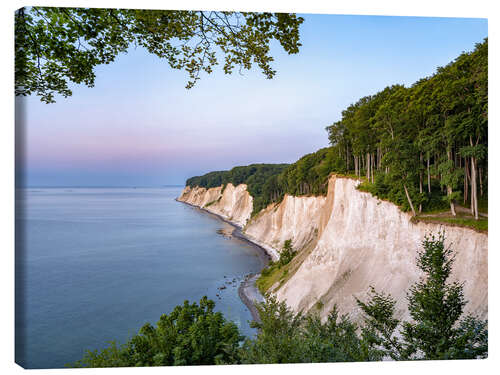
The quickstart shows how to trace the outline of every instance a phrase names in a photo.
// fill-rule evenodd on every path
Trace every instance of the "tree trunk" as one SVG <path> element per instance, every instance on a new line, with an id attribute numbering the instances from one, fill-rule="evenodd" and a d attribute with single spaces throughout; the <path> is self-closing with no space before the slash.
<path id="1" fill-rule="evenodd" d="M 456 216 L 455 205 L 454 200 L 452 199 L 450 199 L 450 204 L 451 212 L 453 216 Z M 447 153 L 448 160 L 453 162 L 453 165 L 454 165 L 453 157 L 452 152 L 450 149 Z M 452 193 L 452 187 L 451 185 L 447 185 L 446 188 L 447 195 L 450 196 Z M 452 166 L 452 171 L 453 169 L 453 167 Z"/>
<path id="2" fill-rule="evenodd" d="M 372 154 L 372 164 L 371 173 L 372 179 L 372 183 L 374 183 L 374 172 L 376 169 L 376 163 L 375 154 Z"/>
<path id="3" fill-rule="evenodd" d="M 477 180 L 476 174 L 477 162 L 475 157 L 471 157 L 471 209 L 472 213 L 474 216 L 475 220 L 479 220 L 478 214 L 477 193 Z M 472 138 L 470 135 L 470 145 L 473 146 Z"/>
<path id="4" fill-rule="evenodd" d="M 480 191 L 480 195 L 482 198 L 483 194 L 483 188 L 482 171 L 483 170 L 480 166 L 479 168 L 479 177 Z"/>
<path id="5" fill-rule="evenodd" d="M 416 213 L 410 197 L 407 189 L 406 184 L 404 184 L 404 188 L 406 195 L 408 201 L 414 217 L 415 215 L 416 217 Z"/>
<path id="6" fill-rule="evenodd" d="M 472 164 L 472 160 L 473 158 L 471 156 L 470 161 L 470 180 L 469 178 L 470 186 L 470 209 L 471 215 L 474 215 L 474 206 L 473 187 L 473 179 Z"/>
<path id="7" fill-rule="evenodd" d="M 370 181 L 370 154 L 368 153 L 366 155 L 365 164 L 365 168 L 366 176 L 369 183 Z"/>
<path id="8" fill-rule="evenodd" d="M 427 181 L 429 195 L 431 192 L 431 184 L 430 167 L 430 158 L 428 155 L 427 160 Z"/>
<path id="9" fill-rule="evenodd" d="M 423 192 L 423 171 L 422 167 L 423 159 L 423 155 L 424 154 L 420 153 L 420 157 L 419 176 L 419 191 L 421 195 Z M 420 202 L 419 207 L 419 213 L 423 212 L 422 211 L 422 205 Z"/>
<path id="10" fill-rule="evenodd" d="M 476 166 L 476 161 L 474 157 L 471 157 L 471 212 L 474 216 L 475 220 L 478 220 L 478 213 L 477 194 L 477 187 Z"/>
<path id="11" fill-rule="evenodd" d="M 455 205 L 454 200 L 451 199 L 450 202 L 450 206 L 451 212 L 453 216 L 456 216 Z M 452 190 L 451 186 L 448 185 L 447 188 L 447 194 L 450 195 L 452 194 Z"/>
<path id="12" fill-rule="evenodd" d="M 464 199 L 463 201 L 464 207 L 467 202 L 468 198 L 468 162 L 466 157 L 464 160 Z"/>
<path id="13" fill-rule="evenodd" d="M 349 149 L 346 145 L 346 170 L 348 174 L 349 172 L 349 162 L 350 160 Z"/>

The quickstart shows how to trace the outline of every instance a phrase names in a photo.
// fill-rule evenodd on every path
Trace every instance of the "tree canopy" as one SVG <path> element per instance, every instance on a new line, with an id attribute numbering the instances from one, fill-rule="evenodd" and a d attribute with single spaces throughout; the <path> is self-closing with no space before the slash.
<path id="1" fill-rule="evenodd" d="M 341 119 L 326 127 L 331 145 L 301 158 L 296 162 L 282 169 L 276 168 L 269 174 L 261 175 L 257 189 L 249 189 L 254 198 L 258 198 L 254 213 L 272 202 L 278 202 L 286 195 L 324 195 L 327 191 L 328 178 L 332 173 L 349 175 L 364 180 L 359 189 L 367 191 L 382 199 L 387 199 L 400 206 L 403 211 L 410 211 L 414 214 L 449 207 L 452 215 L 457 215 L 456 206 L 461 203 L 468 208 L 475 219 L 479 220 L 479 201 L 487 210 L 488 166 L 487 154 L 488 146 L 488 39 L 478 44 L 472 52 L 465 52 L 444 67 L 439 67 L 434 75 L 419 80 L 409 87 L 398 85 L 389 86 L 374 94 L 361 98 L 343 111 Z M 189 179 L 187 184 L 205 186 L 202 180 L 217 176 L 219 171 L 201 178 Z M 215 186 L 226 182 L 220 180 L 210 179 Z"/>
<path id="2" fill-rule="evenodd" d="M 486 197 L 488 169 L 487 159 L 488 89 L 488 39 L 478 44 L 472 52 L 464 52 L 448 65 L 438 68 L 434 75 L 421 79 L 409 87 L 398 85 L 390 86 L 379 92 L 362 98 L 342 112 L 342 119 L 327 127 L 331 144 L 338 153 L 336 165 L 342 165 L 341 171 L 354 173 L 359 177 L 366 176 L 365 189 L 381 197 L 395 202 L 415 214 L 417 210 L 437 208 L 440 201 L 449 205 L 452 214 L 456 215 L 455 206 L 461 198 L 464 204 L 469 204 L 473 215 L 478 219 L 478 196 Z"/>
<path id="3" fill-rule="evenodd" d="M 243 339 L 235 323 L 226 320 L 222 313 L 213 311 L 215 305 L 213 301 L 203 297 L 198 304 L 185 301 L 183 305 L 176 306 L 170 314 L 163 314 L 155 327 L 147 322 L 126 344 L 119 346 L 113 341 L 109 346 L 101 351 L 87 351 L 83 358 L 70 366 L 73 367 L 124 367 L 147 366 L 188 365 L 206 365 L 234 363 L 239 360 L 239 343 Z"/>
<path id="4" fill-rule="evenodd" d="M 139 46 L 166 61 L 172 69 L 184 69 L 190 75 L 186 88 L 192 88 L 200 78 L 200 72 L 211 73 L 214 67 L 223 59 L 223 71 L 229 75 L 236 68 L 240 70 L 250 69 L 255 63 L 268 79 L 273 78 L 276 72 L 271 65 L 273 58 L 270 54 L 270 45 L 273 40 L 278 42 L 287 53 L 294 54 L 299 51 L 299 28 L 304 19 L 293 14 L 282 13 L 191 11 L 82 8 L 36 7 L 20 8 L 15 14 L 15 95 L 38 95 L 43 102 L 50 103 L 55 101 L 55 93 L 66 97 L 73 95 L 68 82 L 94 87 L 95 81 L 95 66 L 112 63 L 120 53 L 125 53 L 132 46 Z"/>

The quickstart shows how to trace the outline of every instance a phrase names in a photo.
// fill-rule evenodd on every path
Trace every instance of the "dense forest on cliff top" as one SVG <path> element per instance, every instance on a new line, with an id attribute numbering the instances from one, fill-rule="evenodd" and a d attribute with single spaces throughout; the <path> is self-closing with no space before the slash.
<path id="1" fill-rule="evenodd" d="M 432 76 L 421 79 L 409 87 L 398 85 L 389 86 L 373 95 L 363 97 L 343 111 L 341 120 L 326 127 L 331 146 L 307 155 L 290 165 L 277 165 L 263 164 L 234 168 L 230 171 L 212 172 L 203 176 L 188 179 L 185 185 L 208 187 L 219 186 L 230 182 L 234 184 L 246 183 L 254 199 L 254 213 L 258 212 L 268 204 L 280 201 L 285 194 L 299 196 L 326 194 L 328 177 L 332 172 L 355 176 L 364 181 L 360 188 L 382 198 L 394 202 L 405 211 L 412 211 L 414 215 L 448 207 L 453 218 L 464 211 L 460 204 L 466 206 L 475 220 L 479 220 L 481 213 L 487 212 L 488 150 L 488 40 L 478 43 L 472 52 L 464 52 L 448 65 L 439 68 Z"/>

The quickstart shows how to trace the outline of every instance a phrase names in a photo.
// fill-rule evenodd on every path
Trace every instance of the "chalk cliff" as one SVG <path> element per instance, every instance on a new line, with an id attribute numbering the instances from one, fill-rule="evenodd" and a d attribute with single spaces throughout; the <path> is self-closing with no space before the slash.
<path id="1" fill-rule="evenodd" d="M 408 318 L 406 291 L 420 276 L 416 263 L 417 252 L 421 249 L 421 242 L 425 235 L 444 229 L 446 233 L 446 243 L 452 245 L 456 255 L 452 278 L 465 282 L 464 293 L 468 302 L 465 310 L 476 314 L 481 318 L 487 318 L 488 304 L 487 281 L 488 277 L 487 256 L 488 235 L 467 228 L 411 222 L 409 214 L 400 211 L 396 205 L 376 198 L 355 188 L 360 183 L 354 179 L 330 176 L 327 196 L 297 197 L 287 196 L 278 204 L 272 204 L 251 219 L 252 198 L 246 189 L 246 185 L 235 186 L 228 184 L 222 193 L 222 187 L 209 189 L 186 187 L 178 200 L 204 208 L 244 227 L 243 232 L 248 238 L 264 247 L 276 260 L 285 239 L 292 239 L 293 245 L 300 253 L 294 260 L 293 271 L 286 282 L 271 287 L 271 292 L 295 310 L 308 311 L 315 308 L 324 319 L 335 303 L 341 313 L 348 313 L 357 321 L 360 313 L 353 296 L 364 299 L 370 286 L 390 294 L 397 300 L 397 316 L 403 318 Z"/>
<path id="2" fill-rule="evenodd" d="M 196 187 L 192 188 L 188 186 L 184 189 L 178 200 L 204 209 L 215 214 L 219 215 L 228 220 L 241 227 L 245 226 L 253 210 L 253 199 L 248 192 L 246 184 L 241 184 L 235 187 L 229 182 L 223 190 L 222 186 L 208 189 L 200 187 Z"/>

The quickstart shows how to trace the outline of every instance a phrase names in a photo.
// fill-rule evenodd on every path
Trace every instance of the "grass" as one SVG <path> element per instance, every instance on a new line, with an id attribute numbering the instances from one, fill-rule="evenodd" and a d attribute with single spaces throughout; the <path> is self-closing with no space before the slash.
<path id="1" fill-rule="evenodd" d="M 262 295 L 265 295 L 273 285 L 277 284 L 277 287 L 272 291 L 274 292 L 278 290 L 281 286 L 293 277 L 303 262 L 309 255 L 315 247 L 316 243 L 316 236 L 315 239 L 310 240 L 307 244 L 303 246 L 301 250 L 296 252 L 295 255 L 289 263 L 284 265 L 280 266 L 279 262 L 273 262 L 269 263 L 268 267 L 263 270 L 260 277 L 256 282 L 258 288 Z M 314 235 L 317 236 L 317 230 Z"/>
<path id="2" fill-rule="evenodd" d="M 430 197 L 429 207 L 423 207 L 423 211 L 412 218 L 412 222 L 427 222 L 440 223 L 444 225 L 467 227 L 482 232 L 488 232 L 488 218 L 480 216 L 479 220 L 475 220 L 470 214 L 463 212 L 457 212 L 457 216 L 451 216 L 450 205 L 438 201 L 443 200 L 439 196 L 437 201 L 435 196 Z M 378 199 L 388 201 L 399 206 L 400 210 L 404 211 L 403 207 L 386 197 L 379 197 L 375 192 L 377 187 L 373 183 L 365 181 L 358 186 L 358 190 L 364 191 L 370 193 Z M 487 197 L 478 199 L 478 208 L 480 213 L 487 213 L 488 204 Z M 434 190 L 434 196 L 437 193 Z M 457 203 L 461 203 L 459 199 Z"/>
<path id="3" fill-rule="evenodd" d="M 457 217 L 430 216 L 429 216 L 418 216 L 414 218 L 415 221 L 440 223 L 463 227 L 468 227 L 476 230 L 482 232 L 488 232 L 488 218 L 480 218 L 478 221 L 473 218 L 465 216 L 457 215 Z"/>
<path id="4" fill-rule="evenodd" d="M 487 197 L 485 198 L 480 198 L 479 196 L 478 201 L 478 208 L 479 212 L 486 213 L 487 215 L 488 211 L 488 202 Z"/>
<path id="5" fill-rule="evenodd" d="M 283 281 L 288 274 L 288 270 L 290 265 L 290 263 L 286 265 L 280 267 L 279 263 L 271 262 L 267 268 L 262 271 L 261 275 L 256 282 L 258 288 L 262 295 L 266 294 L 266 293 L 276 282 Z"/>
<path id="6" fill-rule="evenodd" d="M 484 213 L 487 214 L 488 212 L 488 201 L 487 197 L 478 197 L 478 209 L 480 213 Z M 470 208 L 470 199 L 464 204 L 463 205 L 463 201 L 459 202 L 459 203 L 465 207 Z"/>

